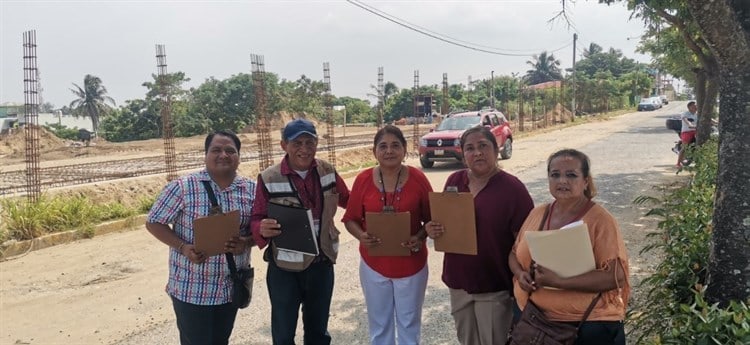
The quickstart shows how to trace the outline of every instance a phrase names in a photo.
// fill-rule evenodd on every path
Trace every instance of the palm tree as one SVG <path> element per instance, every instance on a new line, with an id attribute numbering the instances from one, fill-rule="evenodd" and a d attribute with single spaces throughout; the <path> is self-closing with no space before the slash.
<path id="1" fill-rule="evenodd" d="M 95 134 L 99 128 L 100 117 L 104 115 L 111 107 L 106 103 L 110 103 L 114 106 L 115 102 L 111 97 L 107 96 L 107 91 L 99 77 L 87 74 L 84 78 L 83 88 L 73 82 L 74 89 L 70 89 L 78 98 L 74 100 L 70 103 L 70 107 L 74 110 L 73 114 L 76 116 L 90 117 L 92 122 L 92 128 Z"/>
<path id="2" fill-rule="evenodd" d="M 582 54 L 584 58 L 589 58 L 592 56 L 603 52 L 603 48 L 597 44 L 592 42 L 587 49 L 585 47 Z"/>
<path id="3" fill-rule="evenodd" d="M 549 81 L 562 79 L 562 75 L 560 69 L 560 61 L 555 58 L 553 54 L 549 54 L 545 51 L 544 51 L 538 55 L 533 55 L 533 60 L 527 61 L 527 63 L 534 68 L 529 70 L 528 70 L 525 77 L 527 82 L 532 85 Z"/>

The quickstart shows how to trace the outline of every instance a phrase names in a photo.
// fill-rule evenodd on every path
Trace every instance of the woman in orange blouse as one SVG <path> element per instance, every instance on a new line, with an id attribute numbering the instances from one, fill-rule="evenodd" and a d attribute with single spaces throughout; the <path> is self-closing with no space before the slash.
<path id="1" fill-rule="evenodd" d="M 617 222 L 607 210 L 592 201 L 597 192 L 590 173 L 590 162 L 585 154 L 577 150 L 567 149 L 552 154 L 548 160 L 548 176 L 549 190 L 555 200 L 550 204 L 541 205 L 532 210 L 523 225 L 509 258 L 509 264 L 514 276 L 514 293 L 518 307 L 522 310 L 526 305 L 532 290 L 531 300 L 543 311 L 549 320 L 575 323 L 580 322 L 586 309 L 598 293 L 603 294 L 587 319 L 580 328 L 576 344 L 602 344 L 625 345 L 625 337 L 623 323 L 630 292 L 630 285 L 628 277 L 628 259 L 626 249 Z M 596 265 L 596 269 L 574 277 L 562 278 L 550 270 L 532 262 L 524 234 L 528 231 L 543 231 L 557 229 L 581 219 L 588 227 Z M 534 280 L 530 272 L 535 269 Z"/>

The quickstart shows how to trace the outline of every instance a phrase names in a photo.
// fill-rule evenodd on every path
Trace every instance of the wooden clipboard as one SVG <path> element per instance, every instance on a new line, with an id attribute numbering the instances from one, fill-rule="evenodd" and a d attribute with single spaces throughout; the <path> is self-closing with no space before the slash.
<path id="1" fill-rule="evenodd" d="M 451 253 L 473 255 L 477 255 L 477 239 L 475 219 L 474 199 L 471 193 L 448 192 L 430 192 L 429 197 L 431 216 L 431 221 L 442 224 L 445 230 L 443 234 L 434 240 L 436 251 Z"/>
<path id="2" fill-rule="evenodd" d="M 367 248 L 369 256 L 408 256 L 412 253 L 409 248 L 402 246 L 402 243 L 408 242 L 411 235 L 410 227 L 411 219 L 409 212 L 388 213 L 372 212 L 366 212 L 365 219 L 367 227 L 367 232 L 380 239 L 381 243 L 376 246 Z"/>
<path id="3" fill-rule="evenodd" d="M 524 233 L 531 257 L 538 264 L 553 271 L 562 278 L 566 278 L 576 276 L 590 271 L 596 268 L 592 247 L 587 225 L 582 223 L 568 228 L 564 227 L 558 230 L 536 231 L 528 231 Z"/>
<path id="4" fill-rule="evenodd" d="M 195 219 L 193 223 L 194 237 L 194 243 L 196 251 L 203 252 L 206 256 L 211 256 L 225 253 L 225 243 L 232 237 L 240 235 L 240 214 L 238 209 L 230 212 Z"/>

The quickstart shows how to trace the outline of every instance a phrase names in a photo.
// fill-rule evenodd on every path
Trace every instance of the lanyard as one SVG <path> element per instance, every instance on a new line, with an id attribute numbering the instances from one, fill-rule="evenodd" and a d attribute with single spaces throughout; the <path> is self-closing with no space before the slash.
<path id="1" fill-rule="evenodd" d="M 403 165 L 399 170 L 397 176 L 396 183 L 394 187 L 394 191 L 391 200 L 390 205 L 388 204 L 387 195 L 385 189 L 384 180 L 382 172 L 382 169 L 378 169 L 380 179 L 381 187 L 380 192 L 381 190 L 381 200 L 383 203 L 383 212 L 395 212 L 395 201 L 400 200 L 398 194 L 402 189 L 398 187 L 400 181 Z"/>

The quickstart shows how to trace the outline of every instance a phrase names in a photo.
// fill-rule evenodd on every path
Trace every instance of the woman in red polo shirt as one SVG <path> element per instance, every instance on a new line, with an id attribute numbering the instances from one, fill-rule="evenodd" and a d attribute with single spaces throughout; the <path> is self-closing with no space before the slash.
<path id="1" fill-rule="evenodd" d="M 420 344 L 421 316 L 428 276 L 427 251 L 424 241 L 426 235 L 422 227 L 430 218 L 428 194 L 432 189 L 425 175 L 418 169 L 403 164 L 406 151 L 406 141 L 400 129 L 389 124 L 375 134 L 373 152 L 379 165 L 361 172 L 354 182 L 343 221 L 348 231 L 359 240 L 361 257 L 360 270 L 360 279 L 367 307 L 370 344 L 396 345 L 396 334 L 400 344 Z M 379 245 L 380 240 L 366 231 L 365 212 L 409 212 L 411 223 L 411 239 L 402 245 L 411 249 L 409 256 L 371 256 L 368 249 Z"/>

